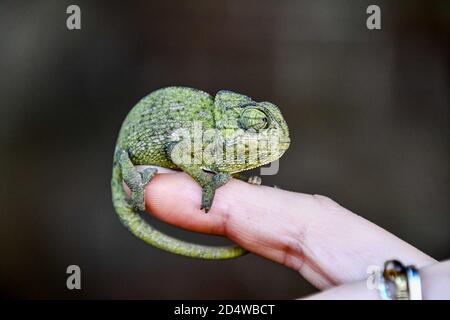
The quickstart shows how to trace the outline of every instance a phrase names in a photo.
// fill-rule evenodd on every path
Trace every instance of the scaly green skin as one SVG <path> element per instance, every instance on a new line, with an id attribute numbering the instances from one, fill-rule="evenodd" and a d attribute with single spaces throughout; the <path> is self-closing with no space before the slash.
<path id="1" fill-rule="evenodd" d="M 184 171 L 200 184 L 203 190 L 201 208 L 207 212 L 211 207 L 216 189 L 223 185 L 239 172 L 261 166 L 279 158 L 289 146 L 288 128 L 277 106 L 267 102 L 254 102 L 249 97 L 228 91 L 219 91 L 214 98 L 202 91 L 183 87 L 168 87 L 153 92 L 141 100 L 128 114 L 122 125 L 117 142 L 114 157 L 112 179 L 112 197 L 117 214 L 124 225 L 136 236 L 152 246 L 177 254 L 191 257 L 207 259 L 225 259 L 237 257 L 247 252 L 238 246 L 214 247 L 193 244 L 173 238 L 151 227 L 137 212 L 145 209 L 144 198 L 144 189 L 156 173 L 156 168 L 148 168 L 141 173 L 136 170 L 134 165 L 151 165 Z M 228 158 L 224 161 L 220 152 L 227 146 L 242 146 L 242 137 L 249 137 L 250 140 L 263 139 L 263 129 L 275 129 L 278 146 L 277 152 L 267 152 L 261 147 L 257 157 L 252 156 L 248 146 L 244 146 L 245 151 L 242 158 Z M 202 138 L 199 149 L 190 145 L 195 136 L 194 123 L 200 124 Z M 132 191 L 129 199 L 121 186 L 123 180 Z M 185 128 L 192 135 L 187 138 L 178 133 Z M 182 161 L 186 155 L 197 161 Z M 206 160 L 205 155 L 209 155 L 211 160 Z M 207 135 L 208 130 L 214 134 Z"/>

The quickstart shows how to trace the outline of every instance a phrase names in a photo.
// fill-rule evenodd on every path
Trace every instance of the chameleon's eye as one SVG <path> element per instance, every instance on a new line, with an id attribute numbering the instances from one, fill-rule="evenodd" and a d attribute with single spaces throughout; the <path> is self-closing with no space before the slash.
<path id="1" fill-rule="evenodd" d="M 269 119 L 267 115 L 261 110 L 257 108 L 247 108 L 249 109 L 244 109 L 241 114 L 239 120 L 242 127 L 247 130 L 250 129 L 259 130 L 267 128 L 269 125 Z"/>

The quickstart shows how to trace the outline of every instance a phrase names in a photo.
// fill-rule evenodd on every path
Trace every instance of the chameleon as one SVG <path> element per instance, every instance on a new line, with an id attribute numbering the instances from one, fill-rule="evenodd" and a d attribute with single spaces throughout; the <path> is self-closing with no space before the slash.
<path id="1" fill-rule="evenodd" d="M 159 167 L 183 171 L 195 180 L 202 188 L 201 208 L 207 213 L 212 205 L 216 189 L 224 185 L 232 178 L 244 179 L 240 172 L 262 166 L 280 158 L 290 145 L 288 126 L 278 107 L 270 102 L 256 102 L 247 96 L 227 90 L 220 90 L 214 97 L 204 91 L 186 87 L 174 86 L 159 89 L 142 98 L 129 112 L 123 122 L 118 136 L 114 153 L 111 184 L 113 205 L 121 222 L 133 234 L 151 246 L 176 254 L 201 259 L 226 259 L 238 257 L 246 253 L 245 249 L 235 245 L 219 247 L 194 244 L 177 239 L 157 230 L 141 217 L 139 211 L 145 211 L 144 192 L 147 185 L 157 173 Z M 261 184 L 259 179 L 252 177 L 247 182 Z M 135 167 L 141 165 L 150 166 L 140 171 Z M 124 183 L 129 187 L 130 195 L 123 189 Z M 269 141 L 276 141 L 268 148 Z"/>

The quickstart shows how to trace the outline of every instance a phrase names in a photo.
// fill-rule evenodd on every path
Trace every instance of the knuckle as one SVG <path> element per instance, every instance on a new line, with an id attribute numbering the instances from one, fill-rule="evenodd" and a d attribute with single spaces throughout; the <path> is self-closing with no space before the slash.
<path id="1" fill-rule="evenodd" d="M 319 203 L 319 205 L 324 207 L 324 209 L 333 210 L 331 211 L 341 210 L 344 208 L 343 207 L 335 201 L 328 197 L 321 195 L 313 194 L 315 195 L 312 195 L 313 199 Z"/>

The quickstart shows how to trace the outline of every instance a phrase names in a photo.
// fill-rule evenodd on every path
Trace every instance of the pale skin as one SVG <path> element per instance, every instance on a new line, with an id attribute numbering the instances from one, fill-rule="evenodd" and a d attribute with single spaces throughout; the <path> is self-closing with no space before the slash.
<path id="1" fill-rule="evenodd" d="M 373 265 L 382 266 L 386 260 L 395 258 L 406 264 L 414 264 L 420 271 L 423 284 L 423 299 L 450 299 L 450 261 L 439 263 L 431 257 L 380 227 L 346 209 L 327 197 L 292 192 L 265 186 L 256 186 L 234 179 L 217 190 L 213 206 L 207 215 L 198 206 L 202 194 L 200 186 L 185 173 L 165 171 L 169 173 L 157 174 L 145 189 L 145 204 L 146 210 L 165 222 L 193 231 L 224 236 L 251 252 L 296 270 L 307 280 L 322 291 L 308 299 L 380 299 L 377 290 L 369 290 L 366 285 L 367 267 Z"/>

